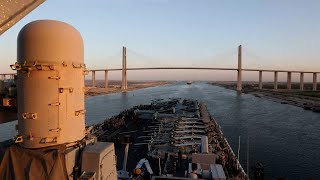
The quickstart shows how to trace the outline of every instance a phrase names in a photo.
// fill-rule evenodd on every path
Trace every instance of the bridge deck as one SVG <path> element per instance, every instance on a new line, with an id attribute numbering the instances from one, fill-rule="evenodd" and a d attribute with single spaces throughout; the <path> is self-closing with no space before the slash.
<path id="1" fill-rule="evenodd" d="M 239 69 L 235 68 L 228 68 L 210 67 L 147 67 L 145 68 L 127 68 L 126 70 L 130 71 L 139 70 L 180 70 L 219 70 L 232 71 L 236 71 Z M 283 72 L 288 73 L 286 72 L 297 73 L 320 73 L 320 72 L 314 71 L 306 71 L 288 70 L 280 70 L 262 69 L 242 69 L 242 71 L 253 71 L 260 72 L 258 71 L 267 72 Z M 123 69 L 121 68 L 113 68 L 111 69 L 92 69 L 88 71 L 120 71 Z M 14 75 L 17 73 L 2 73 L 0 76 L 7 75 Z"/>
<path id="2" fill-rule="evenodd" d="M 133 70 L 166 70 L 164 69 L 173 70 L 223 70 L 232 71 L 236 71 L 239 69 L 235 68 L 227 68 L 203 67 L 150 67 L 148 68 L 127 68 L 126 70 L 130 71 Z M 310 71 L 306 71 L 288 70 L 280 70 L 262 69 L 242 69 L 242 71 L 253 71 L 260 72 L 258 71 L 267 72 L 283 72 L 300 73 L 320 73 L 320 72 Z M 88 70 L 91 71 L 118 71 L 122 70 L 122 68 L 118 68 L 116 69 L 98 69 Z"/>

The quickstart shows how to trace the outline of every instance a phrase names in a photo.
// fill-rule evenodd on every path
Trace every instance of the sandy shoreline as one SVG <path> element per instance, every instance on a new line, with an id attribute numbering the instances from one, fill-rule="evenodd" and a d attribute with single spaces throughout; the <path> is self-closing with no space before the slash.
<path id="1" fill-rule="evenodd" d="M 109 85 L 107 89 L 98 84 L 97 87 L 85 87 L 85 95 L 86 99 L 88 97 L 102 95 L 116 93 L 123 92 L 122 88 L 121 90 L 121 85 L 117 84 L 115 84 Z M 142 81 L 138 81 L 134 82 L 129 82 L 128 85 L 128 89 L 125 91 L 131 91 L 146 88 L 160 86 L 171 84 L 171 82 L 163 81 L 146 81 L 148 82 Z"/>
<path id="2" fill-rule="evenodd" d="M 268 99 L 282 104 L 287 104 L 303 108 L 306 110 L 311 110 L 315 112 L 320 112 L 320 98 L 318 97 L 313 97 L 306 94 L 314 93 L 315 96 L 319 96 L 320 92 L 318 91 L 313 92 L 315 91 L 306 90 L 308 91 L 291 90 L 289 91 L 284 89 L 276 90 L 270 89 L 274 87 L 269 87 L 267 86 L 265 87 L 269 89 L 261 89 L 261 90 L 257 88 L 257 83 L 250 83 L 246 84 L 243 84 L 243 93 L 254 95 L 255 97 Z M 229 82 L 231 83 L 212 83 L 213 85 L 217 85 L 225 88 L 235 90 L 236 85 L 237 84 Z M 311 85 L 306 84 L 309 86 Z"/>

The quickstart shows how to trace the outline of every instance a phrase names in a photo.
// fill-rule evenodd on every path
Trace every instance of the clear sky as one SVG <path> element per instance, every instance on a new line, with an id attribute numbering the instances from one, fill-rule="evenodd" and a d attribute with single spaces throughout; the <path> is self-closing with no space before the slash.
<path id="1" fill-rule="evenodd" d="M 79 30 L 83 37 L 85 46 L 85 62 L 89 69 L 94 68 L 121 67 L 121 46 L 126 46 L 128 50 L 128 67 L 177 66 L 222 67 L 236 67 L 237 46 L 242 43 L 244 52 L 243 67 L 248 68 L 283 69 L 320 71 L 320 22 L 320 0 L 270 0 L 266 1 L 252 0 L 240 1 L 223 0 L 225 1 L 205 0 L 93 0 L 88 1 L 80 0 L 48 0 L 41 5 L 0 37 L 0 72 L 11 72 L 9 65 L 16 62 L 16 42 L 17 34 L 24 25 L 32 21 L 40 19 L 52 19 L 67 22 Z M 208 80 L 234 80 L 236 72 L 184 71 L 172 71 L 129 72 L 128 80 L 145 79 L 151 80 L 155 79 Z M 245 80 L 254 80 L 258 78 L 257 73 L 244 74 Z M 120 73 L 111 73 L 111 79 L 120 79 Z M 272 76 L 268 74 L 264 79 L 271 80 Z M 97 76 L 102 78 L 102 73 Z M 295 74 L 294 79 L 299 78 Z M 285 75 L 279 79 L 284 79 Z"/>

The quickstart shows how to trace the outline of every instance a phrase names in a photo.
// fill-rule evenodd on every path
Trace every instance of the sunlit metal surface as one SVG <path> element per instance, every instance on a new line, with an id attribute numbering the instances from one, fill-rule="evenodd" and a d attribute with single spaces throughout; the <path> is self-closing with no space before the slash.
<path id="1" fill-rule="evenodd" d="M 2 34 L 29 13 L 45 1 L 46 0 L 0 0 L 0 35 Z"/>

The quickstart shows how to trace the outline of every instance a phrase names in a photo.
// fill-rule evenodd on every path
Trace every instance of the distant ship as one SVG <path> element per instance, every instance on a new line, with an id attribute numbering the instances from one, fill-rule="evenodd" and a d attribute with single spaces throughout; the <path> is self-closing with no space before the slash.
<path id="1" fill-rule="evenodd" d="M 191 81 L 187 81 L 187 84 L 190 85 L 194 82 Z"/>

